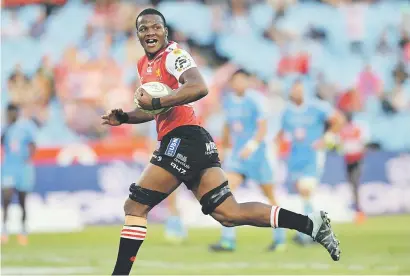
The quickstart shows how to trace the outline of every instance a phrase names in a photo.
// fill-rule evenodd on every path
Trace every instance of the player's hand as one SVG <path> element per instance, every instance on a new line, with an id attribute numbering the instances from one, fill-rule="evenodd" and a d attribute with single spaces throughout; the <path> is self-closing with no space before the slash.
<path id="1" fill-rule="evenodd" d="M 124 114 L 124 113 L 122 109 L 113 109 L 108 113 L 106 114 L 101 117 L 103 121 L 102 124 L 103 125 L 117 126 L 122 124 L 120 119 L 122 114 L 123 116 Z"/>
<path id="2" fill-rule="evenodd" d="M 324 140 L 325 139 L 321 139 L 317 140 L 312 143 L 312 147 L 316 150 L 322 150 L 326 148 L 326 144 Z"/>
<path id="3" fill-rule="evenodd" d="M 142 109 L 147 110 L 153 110 L 152 101 L 152 96 L 147 93 L 144 89 L 140 87 L 140 88 L 137 89 L 135 97 L 137 101 L 138 106 Z"/>

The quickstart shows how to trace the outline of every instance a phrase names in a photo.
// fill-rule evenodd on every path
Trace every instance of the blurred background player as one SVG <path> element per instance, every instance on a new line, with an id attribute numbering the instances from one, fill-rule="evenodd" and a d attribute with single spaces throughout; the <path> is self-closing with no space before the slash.
<path id="1" fill-rule="evenodd" d="M 271 205 L 278 205 L 274 198 L 273 185 L 273 175 L 270 158 L 273 151 L 269 151 L 268 145 L 266 142 L 268 124 L 267 121 L 267 110 L 265 97 L 260 93 L 250 88 L 250 75 L 242 69 L 235 72 L 231 78 L 230 83 L 231 93 L 225 96 L 224 107 L 226 120 L 223 131 L 223 147 L 222 151 L 225 158 L 228 149 L 232 147 L 231 155 L 225 161 L 225 169 L 227 173 L 229 185 L 232 191 L 236 190 L 246 179 L 251 179 L 259 184 L 263 193 Z M 211 251 L 234 251 L 236 246 L 236 236 L 234 227 L 223 227 L 221 240 L 216 244 L 210 246 Z M 273 241 L 268 250 L 275 250 L 283 247 L 285 238 L 285 229 L 277 228 L 273 230 L 274 243 Z"/>
<path id="2" fill-rule="evenodd" d="M 311 196 L 314 189 L 318 183 L 320 175 L 320 154 L 327 146 L 333 142 L 334 133 L 338 132 L 342 124 L 342 116 L 328 103 L 318 99 L 305 100 L 305 89 L 302 81 L 298 80 L 293 85 L 290 95 L 290 99 L 284 111 L 281 124 L 281 130 L 278 135 L 279 139 L 283 138 L 291 140 L 291 146 L 288 164 L 288 168 L 290 180 L 303 200 L 303 212 L 307 214 L 313 211 Z M 298 234 L 295 238 L 296 242 L 302 245 L 311 243 L 311 239 L 307 236 Z M 325 126 L 327 122 L 330 128 L 325 133 Z"/>
<path id="3" fill-rule="evenodd" d="M 360 207 L 359 194 L 359 189 L 360 179 L 362 171 L 362 164 L 365 152 L 367 140 L 366 134 L 362 127 L 358 124 L 353 121 L 353 117 L 351 113 L 347 113 L 346 116 L 347 123 L 343 127 L 340 132 L 340 140 L 341 144 L 342 152 L 344 156 L 346 167 L 347 178 L 352 187 L 353 192 L 353 196 L 354 202 L 353 207 L 356 213 L 355 219 L 357 223 L 361 223 L 366 218 Z"/>
<path id="4" fill-rule="evenodd" d="M 168 216 L 165 225 L 165 237 L 168 242 L 173 243 L 180 243 L 184 241 L 187 236 L 187 232 L 182 222 L 179 211 L 177 201 L 179 188 L 178 190 L 170 194 L 166 199 L 166 205 L 168 209 Z M 157 138 L 156 125 L 154 121 L 151 121 L 149 128 L 149 143 L 148 147 L 149 152 L 153 152 L 156 150 L 158 142 L 156 138 Z"/>
<path id="5" fill-rule="evenodd" d="M 2 205 L 3 209 L 2 226 L 2 243 L 8 243 L 8 238 L 7 225 L 8 209 L 13 197 L 14 192 L 17 192 L 19 204 L 22 211 L 21 224 L 21 231 L 18 237 L 18 242 L 24 246 L 28 243 L 26 223 L 26 194 L 32 190 L 34 182 L 34 168 L 31 162 L 35 149 L 34 137 L 36 127 L 33 121 L 24 118 L 19 115 L 19 109 L 16 105 L 10 104 L 7 108 L 7 125 L 2 134 L 1 141 L 4 152 L 4 157 L 2 161 L 1 179 L 2 185 Z"/>

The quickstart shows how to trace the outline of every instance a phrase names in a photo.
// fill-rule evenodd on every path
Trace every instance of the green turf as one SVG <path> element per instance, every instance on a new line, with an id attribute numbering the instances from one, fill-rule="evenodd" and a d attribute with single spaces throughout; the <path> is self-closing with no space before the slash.
<path id="1" fill-rule="evenodd" d="M 236 253 L 209 253 L 206 246 L 218 239 L 219 229 L 190 229 L 188 241 L 182 245 L 169 245 L 163 240 L 163 226 L 152 226 L 148 228 L 148 236 L 135 263 L 132 274 L 171 274 L 178 275 L 189 274 L 193 275 L 204 274 L 410 274 L 410 216 L 396 216 L 371 218 L 364 225 L 342 224 L 333 226 L 341 242 L 342 256 L 340 262 L 333 262 L 326 251 L 318 245 L 304 249 L 290 243 L 286 252 L 266 253 L 265 249 L 271 240 L 271 229 L 259 229 L 247 227 L 240 228 L 238 232 L 238 247 Z M 26 247 L 21 247 L 16 244 L 15 238 L 11 237 L 9 243 L 2 246 L 2 275 L 13 273 L 27 274 L 100 274 L 107 275 L 111 273 L 117 252 L 119 234 L 121 226 L 114 227 L 89 227 L 83 233 L 63 234 L 34 234 L 30 236 L 30 244 Z M 295 232 L 287 232 L 289 237 Z"/>

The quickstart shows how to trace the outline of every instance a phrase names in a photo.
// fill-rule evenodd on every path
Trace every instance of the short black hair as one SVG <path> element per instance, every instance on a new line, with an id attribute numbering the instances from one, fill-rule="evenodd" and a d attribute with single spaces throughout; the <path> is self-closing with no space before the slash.
<path id="1" fill-rule="evenodd" d="M 19 111 L 19 109 L 18 105 L 11 103 L 9 105 L 8 103 L 7 110 L 8 111 Z"/>
<path id="2" fill-rule="evenodd" d="M 138 28 L 138 20 L 141 16 L 146 15 L 156 15 L 160 16 L 163 22 L 165 28 L 167 26 L 166 21 L 166 20 L 163 14 L 157 10 L 153 8 L 147 8 L 145 9 L 138 14 L 140 15 L 137 16 L 135 24 L 136 28 Z"/>
<path id="3" fill-rule="evenodd" d="M 249 77 L 250 76 L 252 75 L 249 72 L 242 68 L 241 68 L 237 70 L 236 70 L 232 75 L 230 79 L 232 80 L 236 75 L 241 74 L 242 74 Z"/>

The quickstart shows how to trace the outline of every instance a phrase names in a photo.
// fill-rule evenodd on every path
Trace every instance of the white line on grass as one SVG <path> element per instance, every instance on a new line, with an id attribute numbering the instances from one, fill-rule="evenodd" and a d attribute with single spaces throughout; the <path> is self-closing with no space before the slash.
<path id="1" fill-rule="evenodd" d="M 265 262 L 215 262 L 193 263 L 171 262 L 148 261 L 140 260 L 135 264 L 141 267 L 161 269 L 167 270 L 172 269 L 185 270 L 187 271 L 192 270 L 196 270 L 235 269 L 253 268 L 258 269 L 264 269 L 268 268 L 276 269 L 299 270 L 304 270 L 308 269 L 321 270 L 327 271 L 331 268 L 331 264 L 321 263 L 279 263 L 281 264 Z M 369 269 L 379 271 L 391 271 L 398 270 L 399 266 L 376 266 L 352 264 L 346 265 L 338 264 L 338 266 L 342 265 L 346 269 L 350 271 L 363 271 Z"/>
<path id="2" fill-rule="evenodd" d="M 1 275 L 60 275 L 75 274 L 77 275 L 83 273 L 91 273 L 95 270 L 91 267 L 1 267 Z"/>

